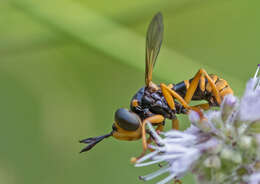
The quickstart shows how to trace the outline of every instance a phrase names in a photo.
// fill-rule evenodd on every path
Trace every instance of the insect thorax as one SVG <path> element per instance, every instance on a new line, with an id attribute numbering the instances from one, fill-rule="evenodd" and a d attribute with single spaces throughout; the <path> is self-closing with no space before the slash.
<path id="1" fill-rule="evenodd" d="M 138 114 L 142 120 L 146 118 L 154 115 L 157 114 L 163 115 L 165 118 L 174 119 L 176 118 L 176 113 L 182 113 L 182 107 L 177 101 L 176 104 L 176 110 L 171 110 L 168 105 L 160 89 L 156 91 L 155 92 L 150 90 L 146 87 L 143 87 L 136 93 L 132 99 L 130 106 L 132 111 Z"/>

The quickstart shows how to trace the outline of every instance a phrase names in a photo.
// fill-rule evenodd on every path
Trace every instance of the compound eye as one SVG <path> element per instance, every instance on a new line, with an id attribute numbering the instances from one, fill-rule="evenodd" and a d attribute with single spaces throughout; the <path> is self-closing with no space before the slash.
<path id="1" fill-rule="evenodd" d="M 133 131 L 137 130 L 140 125 L 140 121 L 141 121 L 137 114 L 134 113 L 129 111 L 129 110 L 122 108 L 121 108 L 117 110 L 115 114 L 115 121 L 119 126 L 120 127 L 125 130 L 129 131 Z"/>

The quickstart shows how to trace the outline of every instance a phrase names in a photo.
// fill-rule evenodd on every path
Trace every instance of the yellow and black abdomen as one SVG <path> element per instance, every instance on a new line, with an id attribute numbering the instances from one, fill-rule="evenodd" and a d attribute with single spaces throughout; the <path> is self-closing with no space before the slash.
<path id="1" fill-rule="evenodd" d="M 192 98 L 192 100 L 205 100 L 209 102 L 210 106 L 219 106 L 219 105 L 215 98 L 213 94 L 211 85 L 210 84 L 206 78 L 202 76 L 200 79 L 199 83 Z M 229 94 L 233 94 L 233 90 L 230 87 L 226 80 L 223 79 L 218 77 L 217 75 L 211 74 L 210 73 L 210 77 L 214 83 L 221 99 L 221 101 L 223 100 L 225 95 Z M 174 85 L 172 89 L 182 96 L 184 98 L 192 80 L 194 79 L 192 78 L 193 79 L 183 81 L 175 85 Z"/>
<path id="2" fill-rule="evenodd" d="M 227 94 L 233 94 L 233 91 L 229 85 L 226 80 L 223 79 L 218 77 L 217 75 L 211 74 L 212 75 L 208 75 L 211 77 L 215 84 L 220 96 L 221 100 L 222 101 Z M 205 90 L 210 93 L 212 93 L 212 89 L 208 82 L 206 80 L 205 83 Z"/>

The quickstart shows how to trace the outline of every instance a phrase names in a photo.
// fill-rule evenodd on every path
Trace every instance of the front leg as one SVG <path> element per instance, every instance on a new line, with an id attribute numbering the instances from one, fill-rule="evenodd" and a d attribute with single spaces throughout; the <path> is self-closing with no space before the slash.
<path id="1" fill-rule="evenodd" d="M 146 125 L 148 122 L 152 124 L 153 125 L 161 125 L 161 123 L 165 120 L 163 116 L 161 115 L 155 115 L 150 117 L 149 117 L 144 120 L 142 124 L 142 139 L 143 151 L 139 157 L 135 157 L 131 159 L 131 162 L 135 163 L 135 162 L 143 156 L 144 156 L 147 150 L 148 146 L 147 146 L 146 129 Z"/>

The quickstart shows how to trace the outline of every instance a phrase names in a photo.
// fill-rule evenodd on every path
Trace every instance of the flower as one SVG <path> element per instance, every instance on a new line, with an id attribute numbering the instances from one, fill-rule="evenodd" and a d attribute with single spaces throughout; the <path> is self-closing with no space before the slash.
<path id="1" fill-rule="evenodd" d="M 241 100 L 241 108 L 239 113 L 241 121 L 255 121 L 260 120 L 260 115 L 259 111 L 260 107 L 260 81 L 258 76 L 260 65 L 258 65 L 257 70 L 253 78 L 248 81 L 244 95 Z"/>
<path id="2" fill-rule="evenodd" d="M 135 167 L 147 166 L 153 164 L 160 164 L 161 166 L 159 170 L 145 176 L 141 176 L 140 179 L 145 180 L 150 180 L 164 173 L 170 174 L 157 184 L 165 184 L 172 180 L 177 180 L 184 176 L 187 172 L 192 172 L 200 183 L 211 183 L 218 184 L 222 183 L 229 184 L 241 183 L 258 184 L 260 180 L 260 132 L 255 129 L 260 123 L 260 80 L 258 76 L 260 64 L 258 67 L 255 76 L 249 80 L 246 86 L 245 92 L 241 100 L 232 95 L 226 95 L 220 107 L 220 110 L 203 112 L 203 116 L 197 112 L 193 111 L 189 112 L 189 119 L 191 123 L 190 127 L 183 132 L 176 130 L 171 130 L 167 132 L 162 132 L 158 134 L 153 128 L 150 123 L 147 124 L 155 143 L 148 146 L 154 151 L 137 160 Z"/>
<path id="3" fill-rule="evenodd" d="M 168 181 L 182 177 L 191 167 L 192 164 L 197 160 L 200 155 L 199 148 L 193 147 L 198 141 L 197 136 L 187 133 L 173 130 L 166 133 L 162 133 L 165 137 L 165 139 L 158 138 L 157 134 L 152 127 L 152 125 L 148 123 L 148 126 L 152 134 L 155 138 L 159 145 L 160 146 L 156 146 L 150 145 L 150 149 L 151 148 L 155 150 L 142 158 L 138 160 L 135 166 L 138 167 L 144 166 L 164 161 L 168 161 L 168 165 L 153 173 L 146 176 L 141 177 L 142 180 L 149 180 L 166 172 L 172 173 L 159 184 L 167 183 Z M 153 161 L 142 163 L 144 160 L 152 159 Z M 189 129 L 193 132 L 192 128 Z M 195 129 L 197 127 L 192 127 Z"/>

